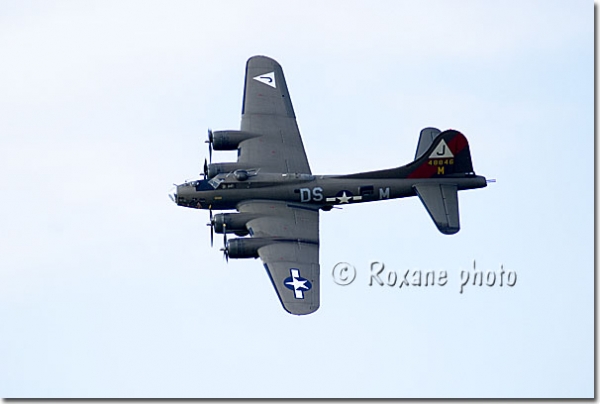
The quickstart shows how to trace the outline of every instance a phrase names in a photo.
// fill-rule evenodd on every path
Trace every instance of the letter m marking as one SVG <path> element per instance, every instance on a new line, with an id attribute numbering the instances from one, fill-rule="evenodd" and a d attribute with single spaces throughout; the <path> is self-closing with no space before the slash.
<path id="1" fill-rule="evenodd" d="M 388 199 L 390 195 L 390 188 L 388 187 L 386 187 L 384 192 L 383 188 L 379 188 L 379 199 Z"/>

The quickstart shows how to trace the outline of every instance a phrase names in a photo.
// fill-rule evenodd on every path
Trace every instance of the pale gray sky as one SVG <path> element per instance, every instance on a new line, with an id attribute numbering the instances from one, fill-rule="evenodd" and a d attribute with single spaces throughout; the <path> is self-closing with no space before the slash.
<path id="1" fill-rule="evenodd" d="M 0 4 L 0 172 L 4 193 L 0 206 L 0 391 L 1 397 L 593 397 L 593 290 L 593 3 L 589 1 L 407 1 L 282 2 L 266 1 L 181 2 L 115 1 L 64 2 L 10 1 Z M 171 184 L 198 175 L 204 158 L 206 129 L 239 128 L 245 61 L 256 53 L 273 57 L 282 64 L 313 172 L 327 174 L 395 167 L 412 161 L 420 129 L 427 126 L 459 129 L 468 137 L 476 172 L 499 181 L 485 189 L 460 193 L 461 230 L 456 236 L 441 236 L 417 198 L 346 207 L 321 215 L 321 308 L 314 314 L 300 318 L 285 313 L 259 260 L 222 261 L 219 238 L 211 250 L 206 212 L 179 208 L 166 197 Z M 402 275 L 408 269 L 448 271 L 448 285 L 434 288 L 369 286 L 369 263 L 374 259 Z M 519 278 L 515 287 L 460 287 L 460 272 L 472 270 L 473 260 L 482 271 L 515 271 Z M 359 276 L 345 288 L 332 282 L 331 271 L 340 260 L 354 264 Z M 215 152 L 215 161 L 233 155 Z"/>

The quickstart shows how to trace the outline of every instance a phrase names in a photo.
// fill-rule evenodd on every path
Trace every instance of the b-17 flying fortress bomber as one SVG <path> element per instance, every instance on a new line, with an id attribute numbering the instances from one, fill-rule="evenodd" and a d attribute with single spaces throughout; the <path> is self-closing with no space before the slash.
<path id="1" fill-rule="evenodd" d="M 211 245 L 214 231 L 224 235 L 224 258 L 261 258 L 283 306 L 289 313 L 300 315 L 312 313 L 319 308 L 320 280 L 319 251 L 319 211 L 330 211 L 334 206 L 418 196 L 441 233 L 450 235 L 459 232 L 458 191 L 486 187 L 486 178 L 475 174 L 471 160 L 468 142 L 463 134 L 455 130 L 440 131 L 434 128 L 425 128 L 421 132 L 414 161 L 402 167 L 344 175 L 312 175 L 281 66 L 275 60 L 262 56 L 254 56 L 247 61 L 240 130 L 209 131 L 208 140 L 210 163 L 204 162 L 204 179 L 179 184 L 170 196 L 178 206 L 210 210 Z M 237 162 L 212 163 L 212 150 L 237 150 Z M 213 214 L 212 210 L 237 210 L 237 212 Z M 227 239 L 228 232 L 241 237 Z"/>

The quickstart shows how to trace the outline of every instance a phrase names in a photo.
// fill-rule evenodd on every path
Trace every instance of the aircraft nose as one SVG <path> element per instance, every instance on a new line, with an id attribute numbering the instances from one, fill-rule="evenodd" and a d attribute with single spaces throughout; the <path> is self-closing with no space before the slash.
<path id="1" fill-rule="evenodd" d="M 175 203 L 177 204 L 177 185 L 175 185 L 175 186 L 171 188 L 168 194 L 170 199 Z"/>

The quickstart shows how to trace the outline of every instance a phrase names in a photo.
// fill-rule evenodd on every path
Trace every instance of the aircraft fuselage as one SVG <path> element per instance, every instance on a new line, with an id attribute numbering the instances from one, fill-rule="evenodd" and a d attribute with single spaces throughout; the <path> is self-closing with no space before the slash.
<path id="1" fill-rule="evenodd" d="M 249 200 L 276 200 L 305 205 L 310 208 L 328 210 L 334 206 L 416 196 L 414 185 L 428 183 L 445 184 L 456 184 L 459 190 L 481 188 L 486 186 L 486 177 L 474 175 L 455 177 L 410 179 L 402 178 L 347 178 L 330 175 L 316 176 L 304 174 L 262 174 L 239 181 L 232 175 L 221 175 L 209 180 L 202 180 L 187 182 L 178 186 L 175 198 L 178 205 L 198 209 L 228 210 L 235 209 L 238 203 Z M 213 186 L 220 180 L 217 187 Z"/>

